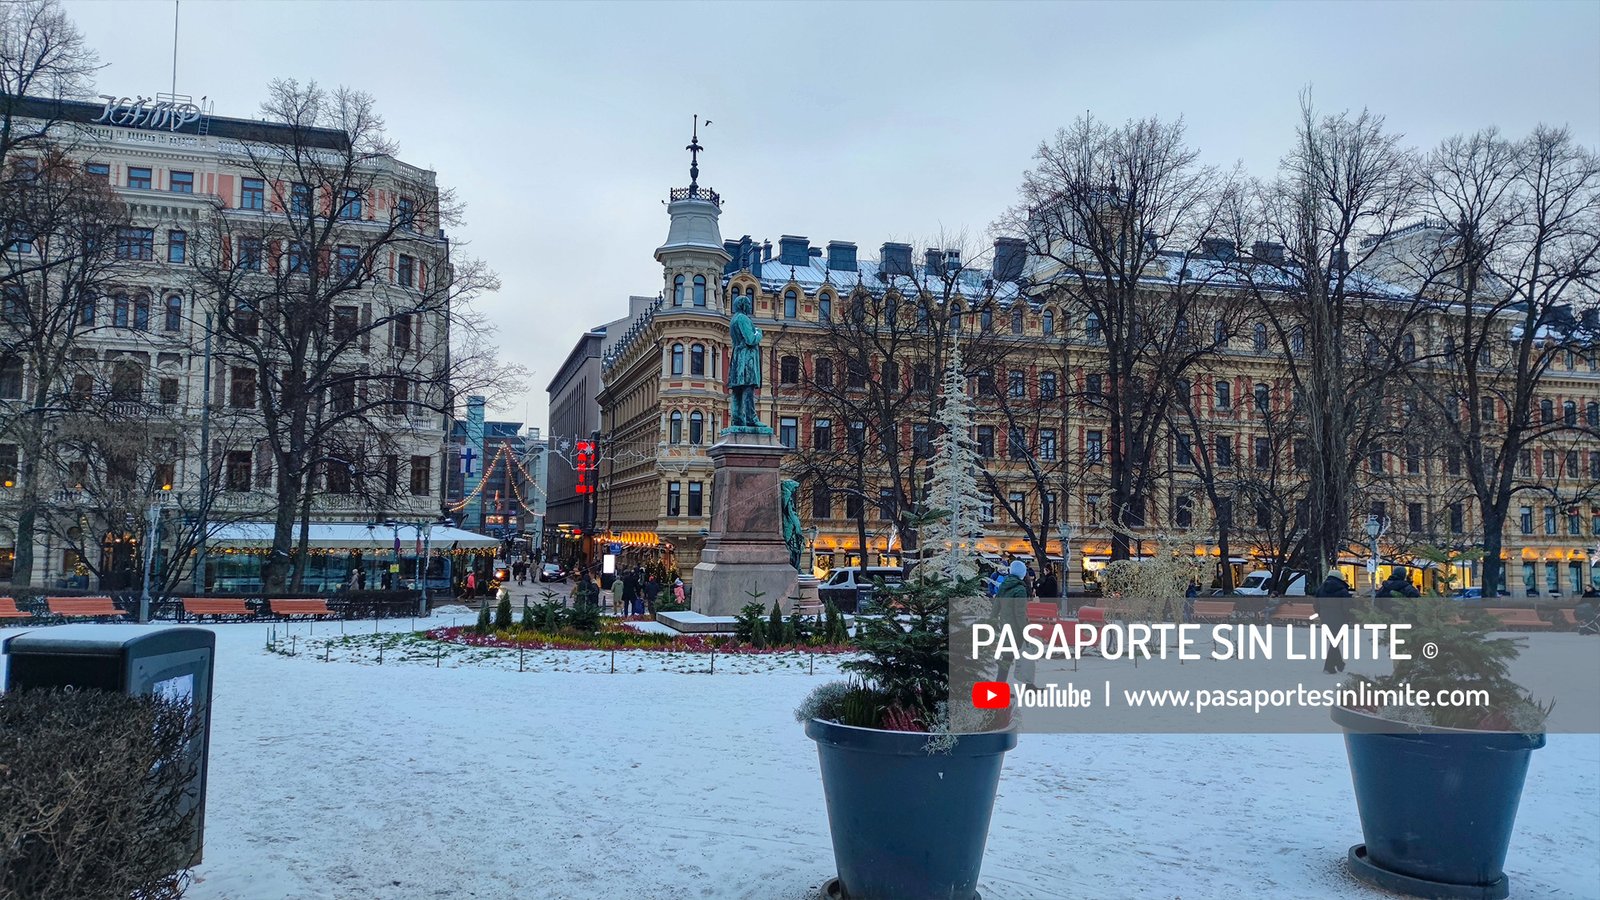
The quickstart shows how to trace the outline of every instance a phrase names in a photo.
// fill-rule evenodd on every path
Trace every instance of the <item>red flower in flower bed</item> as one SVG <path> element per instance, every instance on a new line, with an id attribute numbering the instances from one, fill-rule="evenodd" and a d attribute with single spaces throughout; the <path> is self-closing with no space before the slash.
<path id="1" fill-rule="evenodd" d="M 567 632 L 552 634 L 541 632 L 495 632 L 485 635 L 477 634 L 471 626 L 440 627 L 429 631 L 426 635 L 431 639 L 468 646 L 510 649 L 582 651 L 595 650 L 634 650 L 650 652 L 692 653 L 709 653 L 714 650 L 721 653 L 759 655 L 787 652 L 806 652 L 826 655 L 857 652 L 852 645 L 828 645 L 760 648 L 732 643 L 726 638 L 695 635 L 670 636 L 635 632 L 625 629 L 605 630 L 591 636 Z"/>

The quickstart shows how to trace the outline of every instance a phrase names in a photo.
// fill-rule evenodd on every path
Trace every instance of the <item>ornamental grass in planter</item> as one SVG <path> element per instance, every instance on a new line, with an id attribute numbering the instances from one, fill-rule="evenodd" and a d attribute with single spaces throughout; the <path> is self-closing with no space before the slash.
<path id="1" fill-rule="evenodd" d="M 861 657 L 842 665 L 854 678 L 818 687 L 795 712 L 817 747 L 837 867 L 837 881 L 829 886 L 830 895 L 851 898 L 973 898 L 976 888 L 1003 756 L 1017 741 L 1013 731 L 993 730 L 989 714 L 950 700 L 947 631 L 950 599 L 973 593 L 978 585 L 930 575 L 909 581 L 897 598 L 900 615 L 858 619 L 856 641 Z"/>
<path id="2" fill-rule="evenodd" d="M 1544 726 L 1551 707 L 1535 700 L 1509 676 L 1509 666 L 1523 648 L 1521 639 L 1489 636 L 1496 626 L 1491 617 L 1436 596 L 1396 600 L 1392 614 L 1375 611 L 1361 616 L 1364 622 L 1379 624 L 1409 623 L 1410 660 L 1396 660 L 1392 674 L 1375 678 L 1355 677 L 1386 699 L 1381 706 L 1334 708 L 1332 718 L 1343 728 L 1365 843 L 1351 848 L 1347 863 L 1355 877 L 1384 889 L 1422 897 L 1505 898 L 1510 888 L 1503 867 L 1532 751 L 1545 746 Z M 1480 691 L 1471 705 L 1437 706 L 1403 702 L 1406 687 L 1434 698 L 1442 691 Z M 1431 660 L 1420 649 L 1430 642 L 1439 648 Z"/>

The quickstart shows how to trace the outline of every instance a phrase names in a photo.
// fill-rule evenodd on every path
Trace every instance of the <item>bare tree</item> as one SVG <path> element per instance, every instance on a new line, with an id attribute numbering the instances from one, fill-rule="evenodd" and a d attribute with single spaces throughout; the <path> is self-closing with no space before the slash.
<path id="1" fill-rule="evenodd" d="M 259 193 L 245 199 L 245 210 L 218 209 L 196 244 L 203 252 L 196 290 L 214 304 L 220 344 L 217 397 L 235 414 L 255 416 L 261 427 L 260 457 L 276 475 L 256 475 L 276 496 L 272 553 L 262 571 L 268 590 L 282 589 L 288 580 L 297 524 L 300 559 L 304 559 L 312 498 L 318 488 L 331 493 L 392 494 L 395 444 L 413 429 L 436 430 L 454 402 L 449 386 L 452 365 L 461 364 L 436 348 L 468 345 L 477 324 L 466 308 L 475 296 L 498 287 L 497 277 L 479 262 L 454 258 L 443 229 L 460 221 L 461 207 L 450 191 L 438 189 L 431 173 L 400 164 L 369 94 L 284 80 L 273 82 L 262 115 L 286 129 L 289 137 L 241 142 L 241 163 Z"/>
<path id="2" fill-rule="evenodd" d="M 1483 587 L 1487 595 L 1506 585 L 1501 573 L 1503 535 L 1518 498 L 1545 493 L 1551 506 L 1569 507 L 1592 498 L 1595 479 L 1583 473 L 1580 448 L 1593 448 L 1600 433 L 1600 407 L 1552 397 L 1552 379 L 1565 367 L 1596 358 L 1600 327 L 1595 318 L 1600 267 L 1600 155 L 1577 144 L 1566 130 L 1541 126 L 1522 141 L 1507 139 L 1492 129 L 1447 139 L 1428 156 L 1420 173 L 1422 222 L 1375 243 L 1387 276 L 1413 287 L 1434 306 L 1437 335 L 1423 365 L 1408 372 L 1413 392 L 1430 411 L 1430 421 L 1444 439 L 1450 471 L 1464 480 L 1480 511 L 1483 533 Z"/>
<path id="3" fill-rule="evenodd" d="M 1099 466 L 1110 500 L 1112 556 L 1119 560 L 1130 556 L 1130 529 L 1143 526 L 1147 512 L 1144 508 L 1165 468 L 1161 452 L 1173 403 L 1172 385 L 1210 353 L 1210 341 L 1186 339 L 1174 323 L 1210 330 L 1207 295 L 1226 267 L 1191 263 L 1220 254 L 1237 183 L 1234 175 L 1199 165 L 1181 122 L 1133 121 L 1114 127 L 1085 116 L 1039 147 L 1036 166 L 1024 176 L 1019 204 L 1001 219 L 999 231 L 1026 236 L 1033 297 L 1070 304 L 1082 326 L 1087 370 L 1105 379 L 1099 390 L 1080 388 L 1085 403 L 1104 414 L 1109 434 L 1103 462 L 1088 451 L 1083 462 Z"/>
<path id="4" fill-rule="evenodd" d="M 89 47 L 77 27 L 64 13 L 58 0 L 17 0 L 0 5 L 0 170 L 6 166 L 14 150 L 44 150 L 43 145 L 60 144 L 62 119 L 59 108 L 45 101 L 79 98 L 88 91 L 94 72 L 100 68 L 95 52 Z"/>

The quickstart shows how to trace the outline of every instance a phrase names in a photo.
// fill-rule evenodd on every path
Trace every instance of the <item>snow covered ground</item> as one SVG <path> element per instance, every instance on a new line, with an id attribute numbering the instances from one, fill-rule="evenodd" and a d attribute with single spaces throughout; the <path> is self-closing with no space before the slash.
<path id="1" fill-rule="evenodd" d="M 665 664 L 601 667 L 601 653 L 516 667 L 515 657 L 386 658 L 383 666 L 305 650 L 308 626 L 294 625 L 294 658 L 266 650 L 269 625 L 219 625 L 205 858 L 189 895 L 193 898 L 735 898 L 798 900 L 813 896 L 833 866 L 814 746 L 791 719 L 791 709 L 836 663 L 817 657 L 817 674 L 778 658 L 718 656 L 717 673 L 673 671 Z M 1342 859 L 1361 836 L 1341 739 L 1332 735 L 1122 736 L 1024 735 L 1006 761 L 980 886 L 986 900 L 1060 897 L 1293 898 L 1389 896 L 1360 887 L 1343 873 Z M 1507 866 L 1515 897 L 1600 898 L 1600 736 L 1553 735 L 1534 757 Z"/>

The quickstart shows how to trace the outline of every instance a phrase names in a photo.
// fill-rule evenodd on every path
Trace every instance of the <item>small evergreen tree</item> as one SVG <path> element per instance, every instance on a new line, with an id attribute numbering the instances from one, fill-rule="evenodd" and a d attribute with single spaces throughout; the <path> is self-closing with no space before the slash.
<path id="1" fill-rule="evenodd" d="M 513 621 L 512 605 L 508 595 L 499 601 L 496 608 L 494 620 L 494 628 L 498 631 L 508 630 L 512 627 Z"/>
<path id="2" fill-rule="evenodd" d="M 771 644 L 776 646 L 785 644 L 785 624 L 780 602 L 775 600 L 771 610 L 766 629 L 768 639 Z"/>
<path id="3" fill-rule="evenodd" d="M 521 619 L 519 625 L 520 630 L 527 632 L 536 630 L 537 626 L 534 610 L 535 608 L 524 602 Z"/>
<path id="4" fill-rule="evenodd" d="M 923 532 L 924 568 L 943 577 L 948 582 L 960 585 L 979 575 L 977 544 L 984 534 L 978 507 L 979 489 L 976 477 L 981 464 L 970 435 L 975 415 L 973 404 L 967 393 L 966 375 L 963 368 L 959 339 L 952 338 L 948 364 L 943 378 L 941 407 L 938 420 L 940 430 L 928 488 L 928 501 L 932 509 Z"/>
<path id="5" fill-rule="evenodd" d="M 750 603 L 742 607 L 735 623 L 735 641 L 746 644 L 754 644 L 756 630 L 762 626 L 763 618 L 765 611 L 759 603 Z"/>
<path id="6" fill-rule="evenodd" d="M 474 629 L 475 633 L 479 635 L 486 635 L 490 633 L 491 617 L 491 613 L 489 608 L 486 603 L 480 610 Z"/>
<path id="7" fill-rule="evenodd" d="M 543 631 L 553 634 L 560 629 L 560 616 L 562 607 L 558 604 L 551 602 L 543 604 Z"/>

